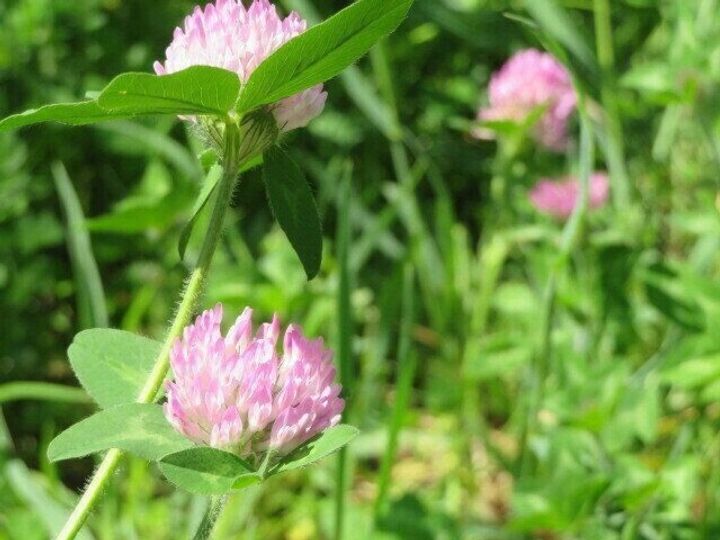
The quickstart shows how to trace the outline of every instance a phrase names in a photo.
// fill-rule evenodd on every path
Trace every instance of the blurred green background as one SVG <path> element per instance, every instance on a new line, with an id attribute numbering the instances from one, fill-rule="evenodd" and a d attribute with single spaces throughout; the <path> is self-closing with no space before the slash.
<path id="1" fill-rule="evenodd" d="M 327 110 L 309 128 L 292 133 L 285 141 L 317 192 L 325 229 L 325 253 L 321 275 L 309 284 L 284 235 L 274 227 L 257 172 L 243 176 L 203 304 L 223 301 L 231 313 L 252 304 L 264 318 L 274 312 L 350 352 L 352 383 L 346 388 L 349 421 L 363 430 L 348 452 L 344 539 L 707 539 L 720 537 L 720 198 L 720 3 L 716 0 L 417 0 L 406 23 L 367 58 L 330 84 Z M 161 338 L 186 272 L 175 247 L 199 188 L 201 148 L 179 121 L 166 118 L 77 128 L 47 125 L 0 137 L 0 539 L 45 539 L 57 531 L 93 466 L 93 459 L 50 464 L 44 456 L 49 439 L 94 409 L 80 391 L 57 392 L 7 383 L 30 381 L 76 385 L 65 354 L 74 334 L 84 328 L 108 325 Z M 193 3 L 184 1 L 104 0 L 3 0 L 0 4 L 0 115 L 84 96 L 123 71 L 148 71 Z M 558 43 L 586 91 L 596 147 L 593 168 L 609 170 L 613 178 L 613 204 L 592 214 L 569 245 L 561 224 L 533 211 L 526 194 L 538 178 L 576 172 L 580 161 L 576 142 L 565 155 L 548 154 L 525 139 L 512 148 L 470 138 L 468 131 L 491 74 L 517 49 Z M 232 497 L 216 538 L 332 538 L 334 533 L 338 460 L 329 457 L 319 467 L 286 475 Z M 206 501 L 174 490 L 146 463 L 128 459 L 83 532 L 83 538 L 183 538 L 198 523 Z M 287 0 L 279 4 L 312 20 L 343 8 L 345 0 Z M 505 185 L 503 198 L 494 197 L 492 185 Z M 188 261 L 198 253 L 191 240 Z"/>

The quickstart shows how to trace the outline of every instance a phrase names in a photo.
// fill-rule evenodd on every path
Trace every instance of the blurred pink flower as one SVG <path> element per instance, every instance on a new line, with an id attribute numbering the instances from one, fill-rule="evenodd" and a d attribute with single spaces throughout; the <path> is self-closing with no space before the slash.
<path id="1" fill-rule="evenodd" d="M 533 205 L 538 211 L 563 219 L 568 218 L 572 213 L 577 203 L 580 193 L 580 186 L 576 177 L 566 177 L 559 180 L 543 179 L 538 182 L 530 193 L 530 198 Z M 603 172 L 596 172 L 590 176 L 589 197 L 589 209 L 598 209 L 606 204 L 609 194 L 609 180 L 607 174 Z"/>
<path id="2" fill-rule="evenodd" d="M 196 443 L 224 449 L 246 457 L 270 449 L 285 455 L 315 435 L 339 422 L 345 403 L 339 396 L 341 387 L 334 382 L 335 374 L 331 351 L 324 346 L 322 339 L 310 340 L 304 337 L 299 327 L 290 324 L 285 333 L 282 352 L 279 356 L 276 347 L 281 329 L 276 315 L 270 323 L 263 323 L 253 336 L 252 310 L 247 307 L 223 337 L 220 329 L 223 313 L 222 304 L 202 313 L 174 344 L 170 357 L 174 380 L 167 383 L 167 401 L 164 406 L 165 417 L 177 430 Z"/>
<path id="3" fill-rule="evenodd" d="M 217 0 L 203 9 L 197 6 L 191 15 L 186 17 L 183 28 L 175 28 L 173 40 L 167 49 L 165 63 L 155 62 L 154 69 L 158 75 L 173 73 L 194 65 L 204 65 L 223 68 L 237 73 L 243 83 L 247 81 L 249 77 L 262 61 L 285 43 L 306 30 L 307 24 L 296 12 L 292 12 L 284 19 L 280 18 L 274 5 L 267 0 L 256 0 L 246 9 L 240 0 Z M 327 96 L 321 84 L 287 98 L 274 105 L 272 109 L 279 129 L 286 131 L 305 126 L 323 110 Z"/>
<path id="4" fill-rule="evenodd" d="M 562 151 L 567 147 L 567 123 L 575 109 L 577 99 L 568 70 L 551 55 L 534 49 L 527 49 L 516 53 L 492 76 L 489 86 L 489 106 L 480 109 L 477 116 L 479 121 L 504 121 L 523 122 L 537 107 L 545 107 L 543 114 L 535 126 L 534 137 L 549 150 Z M 476 137 L 486 139 L 495 138 L 491 129 L 480 127 L 473 132 Z"/>

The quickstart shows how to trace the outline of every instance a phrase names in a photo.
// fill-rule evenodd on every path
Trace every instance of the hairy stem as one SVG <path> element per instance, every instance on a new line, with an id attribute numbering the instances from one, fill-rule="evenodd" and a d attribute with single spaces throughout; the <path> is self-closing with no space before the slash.
<path id="1" fill-rule="evenodd" d="M 219 517 L 227 499 L 226 494 L 221 496 L 215 496 L 211 497 L 207 509 L 199 526 L 193 538 L 195 540 L 207 540 L 211 538 L 215 525 Z"/>
<path id="2" fill-rule="evenodd" d="M 169 368 L 169 353 L 174 342 L 191 319 L 209 271 L 212 259 L 220 238 L 224 219 L 241 164 L 237 151 L 239 146 L 237 125 L 228 123 L 226 131 L 225 151 L 223 161 L 224 175 L 217 188 L 218 192 L 196 266 L 190 275 L 182 295 L 178 309 L 153 368 L 137 398 L 138 403 L 151 403 L 155 401 Z M 71 540 L 78 533 L 117 467 L 123 454 L 119 449 L 112 449 L 106 454 L 56 540 Z"/>

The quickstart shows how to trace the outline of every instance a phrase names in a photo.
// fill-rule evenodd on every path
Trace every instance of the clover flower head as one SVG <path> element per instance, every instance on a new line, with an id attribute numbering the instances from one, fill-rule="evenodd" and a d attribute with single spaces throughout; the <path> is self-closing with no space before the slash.
<path id="1" fill-rule="evenodd" d="M 514 54 L 491 78 L 488 89 L 489 105 L 480 109 L 477 116 L 479 121 L 506 121 L 523 122 L 535 110 L 540 107 L 544 108 L 541 116 L 534 128 L 534 137 L 545 147 L 554 151 L 563 151 L 568 144 L 567 124 L 576 107 L 577 99 L 568 70 L 551 55 L 534 49 L 527 49 Z M 477 138 L 488 139 L 493 137 L 492 131 L 481 127 L 472 132 Z"/>
<path id="2" fill-rule="evenodd" d="M 530 193 L 530 201 L 538 211 L 548 214 L 560 219 L 567 219 L 572 213 L 578 201 L 580 194 L 580 187 L 578 179 L 574 177 L 566 177 L 558 180 L 548 179 L 543 179 L 538 182 Z M 598 209 L 604 206 L 608 199 L 610 186 L 607 174 L 603 172 L 595 172 L 590 178 L 588 203 L 590 209 Z"/>
<path id="3" fill-rule="evenodd" d="M 277 352 L 281 328 L 277 315 L 253 332 L 252 310 L 247 307 L 223 336 L 220 326 L 223 316 L 222 304 L 200 314 L 175 342 L 169 357 L 174 377 L 167 385 L 167 401 L 164 405 L 165 416 L 175 429 L 196 443 L 230 451 L 244 457 L 257 456 L 269 450 L 283 456 L 309 439 L 339 422 L 345 403 L 339 396 L 342 387 L 334 382 L 335 374 L 331 351 L 324 346 L 322 339 L 308 340 L 297 325 L 289 325 L 284 334 L 282 352 Z"/>
<path id="4" fill-rule="evenodd" d="M 283 19 L 279 16 L 275 6 L 267 0 L 254 0 L 247 9 L 240 0 L 217 0 L 202 8 L 197 5 L 191 15 L 186 17 L 183 28 L 176 28 L 171 43 L 167 49 L 165 62 L 155 61 L 154 68 L 158 75 L 173 73 L 195 65 L 203 65 L 223 68 L 236 73 L 244 84 L 261 62 L 288 41 L 306 30 L 307 24 L 295 11 Z M 288 131 L 305 126 L 323 110 L 327 96 L 321 84 L 275 103 L 271 108 L 280 131 Z"/>

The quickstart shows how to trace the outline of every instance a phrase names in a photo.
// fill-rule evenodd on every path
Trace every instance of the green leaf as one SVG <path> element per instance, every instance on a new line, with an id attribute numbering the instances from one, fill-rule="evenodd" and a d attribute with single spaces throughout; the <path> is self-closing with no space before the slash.
<path id="1" fill-rule="evenodd" d="M 48 446 L 48 460 L 56 461 L 81 457 L 113 448 L 117 448 L 152 461 L 156 461 L 167 455 L 193 446 L 191 442 L 173 429 L 165 417 L 160 405 L 153 404 L 127 403 L 101 411 L 79 422 L 58 435 Z"/>
<path id="2" fill-rule="evenodd" d="M 242 91 L 238 105 L 238 112 L 243 113 L 262 105 L 273 103 L 332 78 L 361 57 L 379 40 L 396 29 L 403 20 L 412 4 L 412 0 L 359 0 L 322 23 L 313 27 L 286 43 L 271 55 L 253 72 Z"/>
<path id="3" fill-rule="evenodd" d="M 85 102 L 46 105 L 36 109 L 31 109 L 21 113 L 9 116 L 0 121 L 0 132 L 19 128 L 43 122 L 57 122 L 70 125 L 84 125 L 109 120 L 129 118 L 131 114 L 116 112 L 109 112 L 103 109 L 94 101 L 83 101 Z"/>
<path id="4" fill-rule="evenodd" d="M 369 121 L 375 125 L 386 137 L 392 140 L 400 140 L 403 135 L 402 129 L 396 117 L 391 111 L 387 103 L 379 97 L 376 85 L 355 66 L 351 66 L 341 74 L 343 86 L 348 95 Z M 292 9 L 302 14 L 309 24 L 314 25 L 319 23 L 321 18 L 316 8 L 310 0 L 287 0 L 284 4 L 288 9 Z M 328 110 L 313 124 L 317 130 L 319 123 L 328 119 Z M 337 136 L 334 137 L 337 143 Z"/>
<path id="5" fill-rule="evenodd" d="M 299 448 L 280 462 L 271 473 L 275 474 L 307 466 L 335 452 L 355 438 L 358 434 L 359 430 L 353 426 L 341 424 L 327 430 L 317 438 L 310 441 Z"/>
<path id="6" fill-rule="evenodd" d="M 125 73 L 118 76 L 102 91 L 98 98 L 98 103 L 103 109 L 116 114 L 206 114 L 224 115 L 233 108 L 240 90 L 240 81 L 237 74 L 220 68 L 205 66 L 194 66 L 169 75 L 160 76 L 147 73 Z"/>
<path id="7" fill-rule="evenodd" d="M 233 489 L 238 489 L 260 481 L 261 479 L 244 460 L 233 454 L 209 447 L 194 447 L 165 456 L 160 460 L 159 467 L 168 480 L 179 487 L 191 492 L 205 495 L 225 493 Z"/>
<path id="8" fill-rule="evenodd" d="M 199 217 L 201 212 L 206 205 L 217 185 L 222 178 L 223 174 L 223 169 L 220 165 L 216 164 L 210 168 L 210 169 L 204 181 L 200 192 L 196 200 L 192 210 L 192 217 L 184 227 L 181 233 L 178 246 L 178 250 L 181 260 L 184 259 L 184 255 L 193 229 Z"/>
<path id="9" fill-rule="evenodd" d="M 312 279 L 319 271 L 322 253 L 322 231 L 317 207 L 311 190 L 300 168 L 284 151 L 277 147 L 272 147 L 264 153 L 263 176 L 270 204 L 276 218 L 302 262 L 308 279 Z"/>
<path id="10" fill-rule="evenodd" d="M 57 122 L 73 125 L 84 125 L 108 120 L 125 119 L 142 114 L 205 114 L 224 115 L 233 108 L 240 90 L 240 80 L 236 73 L 218 68 L 206 66 L 194 66 L 170 75 L 159 76 L 147 73 L 124 73 L 112 80 L 99 95 L 97 99 L 75 103 L 53 104 L 10 116 L 0 121 L 0 132 L 43 122 Z"/>
<path id="11" fill-rule="evenodd" d="M 69 359 L 75 373 L 81 384 L 103 409 L 121 404 L 134 402 L 151 370 L 162 346 L 159 342 L 127 332 L 114 329 L 90 329 L 77 334 L 68 350 Z"/>

